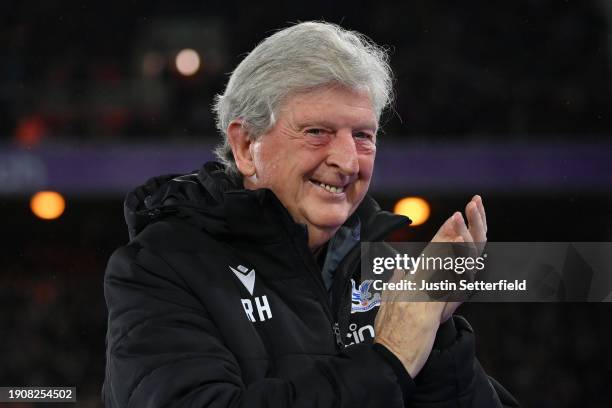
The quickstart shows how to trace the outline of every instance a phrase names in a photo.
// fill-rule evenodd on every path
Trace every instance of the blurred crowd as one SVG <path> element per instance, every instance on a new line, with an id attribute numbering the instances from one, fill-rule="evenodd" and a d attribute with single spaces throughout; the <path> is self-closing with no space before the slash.
<path id="1" fill-rule="evenodd" d="M 198 140 L 217 136 L 210 108 L 214 95 L 222 91 L 227 74 L 252 47 L 271 32 L 293 21 L 323 18 L 367 34 L 377 42 L 389 46 L 396 75 L 397 103 L 386 119 L 386 130 L 390 137 L 436 135 L 443 138 L 493 140 L 502 136 L 531 141 L 534 137 L 565 140 L 575 138 L 577 134 L 596 139 L 604 138 L 612 123 L 608 110 L 612 99 L 609 63 L 608 8 L 603 1 L 525 0 L 499 3 L 480 0 L 466 5 L 448 0 L 433 3 L 423 0 L 408 2 L 316 1 L 305 4 L 273 3 L 266 7 L 254 2 L 181 2 L 180 6 L 159 1 L 141 2 L 111 0 L 99 4 L 72 0 L 42 4 L 30 0 L 3 2 L 0 6 L 2 52 L 0 56 L 0 138 L 30 145 L 43 141 L 86 140 L 117 142 L 140 139 Z M 177 69 L 176 58 L 181 49 L 194 49 L 200 58 L 198 70 L 187 75 Z"/>

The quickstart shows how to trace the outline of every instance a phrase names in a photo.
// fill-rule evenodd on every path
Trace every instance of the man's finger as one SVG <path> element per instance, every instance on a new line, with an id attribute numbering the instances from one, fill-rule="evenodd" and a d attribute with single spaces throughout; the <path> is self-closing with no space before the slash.
<path id="1" fill-rule="evenodd" d="M 456 234 L 461 236 L 465 242 L 472 242 L 473 240 L 469 232 L 462 215 L 460 212 L 457 212 L 452 215 L 453 221 L 453 227 Z"/>
<path id="2" fill-rule="evenodd" d="M 488 230 L 488 227 L 486 217 L 486 213 L 484 207 L 483 201 L 481 196 L 477 195 L 475 197 L 479 212 L 484 226 L 485 234 Z"/>
<path id="3" fill-rule="evenodd" d="M 482 218 L 477 206 L 476 200 L 472 200 L 467 204 L 466 209 L 466 213 L 469 227 L 469 231 L 471 235 L 475 242 L 481 243 L 486 241 L 486 233 Z"/>

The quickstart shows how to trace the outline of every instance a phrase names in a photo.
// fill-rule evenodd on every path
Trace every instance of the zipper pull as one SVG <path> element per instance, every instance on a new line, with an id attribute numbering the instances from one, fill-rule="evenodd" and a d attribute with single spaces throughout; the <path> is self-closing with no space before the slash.
<path id="1" fill-rule="evenodd" d="M 336 341 L 337 346 L 341 349 L 345 348 L 344 343 L 343 344 L 340 328 L 338 322 L 335 322 L 332 327 L 335 335 Z"/>
<path id="2" fill-rule="evenodd" d="M 162 212 L 159 208 L 155 208 L 150 210 L 149 210 L 147 214 L 150 218 L 154 219 L 159 217 L 162 213 Z"/>

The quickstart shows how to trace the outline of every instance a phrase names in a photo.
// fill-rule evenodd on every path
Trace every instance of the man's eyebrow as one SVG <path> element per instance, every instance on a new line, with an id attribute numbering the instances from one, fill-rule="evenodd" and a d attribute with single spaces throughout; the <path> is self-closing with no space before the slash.
<path id="1" fill-rule="evenodd" d="M 310 119 L 306 118 L 306 119 L 299 121 L 297 124 L 300 129 L 313 126 L 319 126 L 332 129 L 336 128 L 337 124 L 330 121 L 318 119 Z M 355 130 L 368 130 L 374 132 L 376 132 L 378 128 L 377 124 L 369 121 L 365 121 L 352 126 L 351 127 Z"/>

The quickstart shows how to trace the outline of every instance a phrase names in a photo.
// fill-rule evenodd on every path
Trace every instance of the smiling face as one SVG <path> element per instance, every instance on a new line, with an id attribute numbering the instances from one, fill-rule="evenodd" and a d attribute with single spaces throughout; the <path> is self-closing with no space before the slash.
<path id="1" fill-rule="evenodd" d="M 372 175 L 376 149 L 375 141 L 377 128 L 377 117 L 368 94 L 341 87 L 328 87 L 292 96 L 284 103 L 274 126 L 249 146 L 254 173 L 244 177 L 245 187 L 250 189 L 267 188 L 273 191 L 292 216 L 295 221 L 307 225 L 310 248 L 316 249 L 328 240 L 357 208 L 367 192 Z"/>

